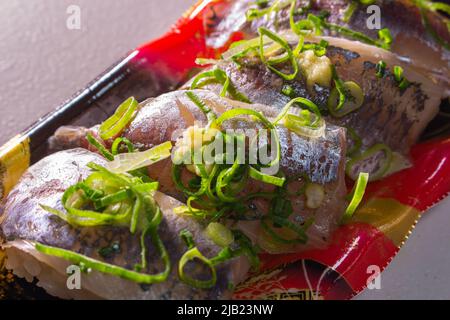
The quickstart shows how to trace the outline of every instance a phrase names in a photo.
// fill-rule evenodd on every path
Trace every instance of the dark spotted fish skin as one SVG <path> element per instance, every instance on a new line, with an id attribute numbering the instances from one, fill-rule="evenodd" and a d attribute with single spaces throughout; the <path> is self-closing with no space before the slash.
<path id="1" fill-rule="evenodd" d="M 98 253 L 99 249 L 110 246 L 115 242 L 120 243 L 120 253 L 107 258 L 108 262 L 131 269 L 140 261 L 140 250 L 139 237 L 131 235 L 127 228 L 109 227 L 83 228 L 74 228 L 59 218 L 43 210 L 38 204 L 43 204 L 62 210 L 61 197 L 66 188 L 86 178 L 91 173 L 85 165 L 90 162 L 104 164 L 105 160 L 98 155 L 83 149 L 75 149 L 56 153 L 40 161 L 29 169 L 1 206 L 0 227 L 0 237 L 7 246 L 9 241 L 19 240 L 36 241 L 46 245 L 68 249 L 97 259 L 104 260 Z M 177 215 L 170 210 L 181 204 L 159 193 L 156 200 L 160 203 L 164 218 L 159 229 L 159 233 L 169 253 L 172 264 L 172 272 L 167 281 L 160 284 L 154 284 L 144 291 L 136 284 L 132 283 L 126 286 L 135 286 L 134 298 L 145 299 L 214 299 L 231 297 L 228 288 L 229 282 L 234 282 L 235 271 L 242 280 L 248 269 L 239 259 L 235 259 L 218 267 L 218 282 L 215 288 L 210 290 L 201 290 L 192 288 L 180 282 L 177 273 L 177 263 L 187 248 L 179 236 L 179 232 L 185 229 L 190 230 L 199 249 L 206 257 L 214 257 L 221 249 L 204 236 L 202 227 L 192 219 Z M 162 271 L 161 261 L 148 240 L 149 256 L 149 273 L 157 273 Z M 114 288 L 117 297 L 126 299 L 131 297 L 120 296 L 120 288 Z M 236 266 L 242 269 L 236 271 Z"/>
<path id="2" fill-rule="evenodd" d="M 391 72 L 394 65 L 404 65 L 388 52 L 352 41 L 328 37 L 323 38 L 331 43 L 327 51 L 327 56 L 334 65 L 340 78 L 345 81 L 354 81 L 360 85 L 365 97 L 363 106 L 358 110 L 342 118 L 336 118 L 330 115 L 326 116 L 327 122 L 343 127 L 352 127 L 363 140 L 363 148 L 367 148 L 377 143 L 384 143 L 394 150 L 407 155 L 410 147 L 415 143 L 429 122 L 437 115 L 443 91 L 441 87 L 434 84 L 422 75 L 409 69 L 405 65 L 405 75 L 412 84 L 405 90 L 400 90 L 397 82 Z M 280 110 L 292 99 L 281 92 L 284 86 L 289 84 L 294 90 L 295 96 L 309 99 L 316 103 L 322 111 L 324 115 L 328 114 L 327 103 L 331 89 L 315 85 L 312 90 L 308 89 L 302 76 L 293 81 L 286 82 L 280 77 L 269 70 L 258 57 L 246 57 L 239 61 L 240 65 L 228 60 L 221 60 L 217 66 L 228 74 L 234 86 L 241 92 L 248 96 L 253 103 L 259 103 L 269 105 Z M 388 65 L 385 76 L 381 79 L 376 76 L 376 63 L 380 60 L 381 54 L 385 56 L 385 60 Z M 220 93 L 221 86 L 208 83 L 204 88 Z M 186 87 L 190 86 L 189 82 Z"/>
<path id="3" fill-rule="evenodd" d="M 448 87 L 450 83 L 450 51 L 442 47 L 439 43 L 424 27 L 419 9 L 409 0 L 378 0 L 375 4 L 381 9 L 381 28 L 389 28 L 393 37 L 391 49 L 395 53 L 408 59 L 411 65 L 429 76 L 431 80 L 440 81 Z M 277 32 L 286 29 L 290 29 L 289 16 L 290 5 L 279 11 L 277 15 L 265 16 L 247 23 L 245 15 L 249 8 L 255 7 L 255 0 L 238 0 L 230 3 L 224 12 L 225 16 L 213 30 L 209 40 L 210 45 L 220 47 L 233 32 L 240 31 L 248 38 L 252 38 L 256 36 L 259 27 L 265 27 Z M 371 14 L 367 13 L 367 6 L 359 6 L 348 23 L 343 21 L 344 14 L 349 4 L 348 0 L 312 0 L 310 12 L 317 15 L 323 12 L 329 12 L 328 21 L 335 24 L 346 26 L 355 31 L 363 33 L 375 39 L 378 39 L 378 29 L 368 29 L 367 21 Z M 429 12 L 427 16 L 433 28 L 441 38 L 450 43 L 450 33 L 447 28 L 447 20 L 440 14 Z M 304 8 L 308 1 L 298 0 L 297 8 Z M 324 35 L 344 36 L 334 34 L 324 29 Z M 305 15 L 299 15 L 294 19 L 297 21 L 306 17 Z M 269 0 L 270 5 L 276 0 Z"/>

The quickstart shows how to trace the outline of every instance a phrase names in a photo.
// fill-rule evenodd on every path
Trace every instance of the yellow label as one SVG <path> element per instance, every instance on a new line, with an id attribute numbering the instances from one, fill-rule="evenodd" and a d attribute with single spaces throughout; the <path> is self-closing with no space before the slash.
<path id="1" fill-rule="evenodd" d="M 0 200 L 8 194 L 18 181 L 30 164 L 30 158 L 29 139 L 30 138 L 18 135 L 12 139 L 0 148 Z"/>

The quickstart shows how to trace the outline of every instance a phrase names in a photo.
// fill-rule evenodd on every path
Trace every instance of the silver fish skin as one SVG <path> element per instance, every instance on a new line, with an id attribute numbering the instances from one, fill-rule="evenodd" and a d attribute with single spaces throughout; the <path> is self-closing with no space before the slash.
<path id="1" fill-rule="evenodd" d="M 90 161 L 101 165 L 105 164 L 105 160 L 98 155 L 83 149 L 74 149 L 56 153 L 51 155 L 30 167 L 0 207 L 0 233 L 3 247 L 12 255 L 11 260 L 24 259 L 31 265 L 40 264 L 37 274 L 30 274 L 42 280 L 38 284 L 54 294 L 64 298 L 74 298 L 72 290 L 68 290 L 64 283 L 57 285 L 49 273 L 55 274 L 55 281 L 66 274 L 65 268 L 71 264 L 54 257 L 43 255 L 34 249 L 33 243 L 37 242 L 47 245 L 74 251 L 96 259 L 131 269 L 140 261 L 140 249 L 139 236 L 131 235 L 128 228 L 110 227 L 74 228 L 56 216 L 42 209 L 40 203 L 63 211 L 61 199 L 64 190 L 84 179 L 91 173 L 86 166 Z M 236 258 L 217 267 L 217 285 L 212 289 L 207 290 L 195 289 L 181 282 L 178 277 L 178 261 L 188 248 L 178 234 L 183 230 L 189 230 L 192 234 L 197 247 L 207 257 L 214 257 L 222 249 L 203 235 L 203 227 L 193 219 L 175 214 L 172 210 L 182 204 L 178 201 L 158 192 L 155 198 L 164 216 L 158 232 L 170 255 L 172 270 L 168 280 L 162 283 L 144 287 L 133 282 L 96 272 L 83 276 L 82 286 L 86 297 L 93 297 L 111 299 L 217 299 L 230 298 L 229 283 L 236 284 L 244 279 L 249 267 L 246 257 Z M 148 258 L 149 264 L 148 273 L 152 274 L 162 272 L 162 264 L 149 239 L 147 243 L 149 250 Z M 120 252 L 105 258 L 99 255 L 98 250 L 116 242 L 120 245 Z M 204 268 L 194 269 L 194 274 L 201 279 L 209 276 Z M 18 264 L 11 267 L 24 268 Z"/>

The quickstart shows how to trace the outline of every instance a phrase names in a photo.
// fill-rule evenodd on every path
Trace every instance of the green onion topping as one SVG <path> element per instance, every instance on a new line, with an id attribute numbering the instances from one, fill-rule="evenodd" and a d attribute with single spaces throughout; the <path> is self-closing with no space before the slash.
<path id="1" fill-rule="evenodd" d="M 410 82 L 406 79 L 404 75 L 404 71 L 402 67 L 398 66 L 394 66 L 394 70 L 393 71 L 395 80 L 396 80 L 398 84 L 400 89 L 403 90 L 407 89 L 410 85 Z"/>
<path id="2" fill-rule="evenodd" d="M 247 103 L 251 103 L 248 97 L 242 93 L 238 91 L 232 83 L 230 78 L 226 72 L 217 67 L 212 70 L 203 72 L 197 75 L 192 81 L 190 89 L 193 90 L 201 88 L 211 83 L 218 83 L 222 85 L 222 90 L 219 96 L 225 97 L 227 93 L 235 100 Z M 190 97 L 192 100 L 192 93 Z"/>
<path id="3" fill-rule="evenodd" d="M 361 88 L 356 82 L 350 81 L 345 82 L 340 79 L 337 74 L 335 67 L 333 65 L 332 70 L 333 77 L 335 84 L 335 88 L 331 92 L 328 101 L 328 109 L 333 116 L 338 118 L 343 117 L 359 109 L 363 105 L 364 101 L 364 94 Z"/>
<path id="4" fill-rule="evenodd" d="M 382 61 L 379 61 L 376 66 L 376 76 L 379 78 L 383 78 L 385 74 L 385 71 L 387 66 L 386 62 Z"/>
<path id="5" fill-rule="evenodd" d="M 275 126 L 283 119 L 285 127 L 299 135 L 312 138 L 322 137 L 325 133 L 326 124 L 321 115 L 319 108 L 311 101 L 305 98 L 300 97 L 292 100 L 284 107 L 278 116 L 274 121 Z M 293 106 L 303 105 L 310 110 L 303 109 L 297 114 L 293 114 L 289 113 Z"/>
<path id="6" fill-rule="evenodd" d="M 46 245 L 39 243 L 35 243 L 36 250 L 47 255 L 58 257 L 71 262 L 75 264 L 82 265 L 86 268 L 115 276 L 138 283 L 145 284 L 152 284 L 164 282 L 168 279 L 171 269 L 170 259 L 168 253 L 161 240 L 155 231 L 152 230 L 151 235 L 152 242 L 162 258 L 165 268 L 161 273 L 152 275 L 140 273 L 107 263 L 76 253 L 72 251 Z"/>
<path id="7" fill-rule="evenodd" d="M 262 62 L 272 71 L 279 76 L 288 81 L 293 80 L 296 78 L 299 72 L 299 68 L 297 60 L 288 42 L 275 33 L 265 28 L 261 27 L 258 31 L 260 35 L 260 57 Z M 292 73 L 285 73 L 277 69 L 274 65 L 284 61 L 285 59 L 280 60 L 278 59 L 266 59 L 266 52 L 264 43 L 264 37 L 267 37 L 272 40 L 279 45 L 284 49 L 287 56 L 287 60 L 289 60 L 292 66 Z"/>
<path id="8" fill-rule="evenodd" d="M 147 167 L 155 163 L 168 158 L 171 156 L 172 143 L 169 141 L 148 150 L 140 152 L 126 153 L 116 155 L 113 160 L 106 165 L 107 169 L 114 173 L 124 173 L 133 171 L 138 169 Z"/>
<path id="9" fill-rule="evenodd" d="M 379 166 L 378 170 L 373 173 L 371 173 L 370 177 L 370 181 L 374 181 L 383 178 L 388 171 L 391 165 L 393 157 L 393 153 L 391 149 L 387 146 L 383 144 L 376 144 L 361 154 L 355 156 L 347 163 L 346 170 L 348 176 L 353 178 L 353 170 L 355 165 L 369 159 L 381 151 L 385 154 L 385 158 Z"/>
<path id="10" fill-rule="evenodd" d="M 106 147 L 90 133 L 87 133 L 86 138 L 90 145 L 91 145 L 97 149 L 103 156 L 106 159 L 110 161 L 111 161 L 114 159 L 114 155 L 109 151 L 108 151 Z"/>
<path id="11" fill-rule="evenodd" d="M 342 223 L 345 223 L 350 220 L 356 210 L 362 201 L 364 196 L 367 185 L 369 181 L 369 174 L 367 173 L 360 173 L 358 178 L 352 191 L 350 195 L 351 199 L 350 203 L 347 208 L 342 218 Z"/>
<path id="12" fill-rule="evenodd" d="M 138 103 L 135 98 L 131 97 L 121 104 L 113 115 L 108 119 L 102 123 L 99 130 L 100 136 L 103 140 L 107 140 L 111 138 L 115 137 L 121 134 L 132 120 L 135 114 L 138 107 Z"/>

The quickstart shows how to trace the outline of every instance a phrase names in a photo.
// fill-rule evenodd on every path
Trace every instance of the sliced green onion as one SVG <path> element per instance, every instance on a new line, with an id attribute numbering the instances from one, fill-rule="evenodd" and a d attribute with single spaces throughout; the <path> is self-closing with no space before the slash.
<path id="1" fill-rule="evenodd" d="M 269 8 L 267 0 L 257 0 L 256 3 L 258 7 L 259 8 L 253 8 L 249 9 L 246 13 L 246 17 L 247 21 L 252 21 L 256 19 L 260 18 L 264 16 L 269 15 L 273 12 L 277 13 L 280 10 L 284 8 L 290 4 L 292 0 L 287 1 L 279 0 L 275 0 L 271 6 Z"/>
<path id="2" fill-rule="evenodd" d="M 283 94 L 288 97 L 292 99 L 295 98 L 295 92 L 294 88 L 290 85 L 284 85 L 282 89 L 282 94 Z"/>
<path id="3" fill-rule="evenodd" d="M 185 229 L 181 231 L 179 235 L 185 243 L 189 250 L 195 247 L 195 243 L 194 242 L 192 233 L 189 230 Z"/>
<path id="4" fill-rule="evenodd" d="M 147 220 L 145 222 L 147 225 L 141 235 L 141 264 L 139 269 L 146 269 L 147 267 L 146 257 L 147 251 L 145 239 L 150 232 L 152 242 L 155 247 L 157 247 L 157 250 L 163 258 L 163 261 L 166 265 L 165 256 L 169 258 L 164 246 L 157 232 L 157 230 L 163 219 L 163 215 L 159 207 L 156 207 L 156 211 L 154 212 L 153 217 L 147 216 Z M 169 269 L 170 267 L 170 259 L 169 261 Z"/>
<path id="5" fill-rule="evenodd" d="M 124 154 L 120 154 L 114 157 L 114 160 L 106 164 L 105 168 L 114 173 L 124 173 L 136 170 L 140 168 L 147 167 L 155 163 L 170 157 L 171 155 L 172 143 L 169 141 L 148 150 L 141 152 L 128 153 Z"/>
<path id="6" fill-rule="evenodd" d="M 398 66 L 394 66 L 393 73 L 394 71 L 394 77 L 397 82 L 401 82 L 404 78 L 404 71 L 402 67 Z"/>
<path id="7" fill-rule="evenodd" d="M 126 138 L 121 137 L 115 139 L 111 147 L 111 154 L 115 156 L 119 154 L 119 150 L 120 144 L 124 143 L 126 146 L 129 153 L 131 153 L 135 151 L 135 149 L 131 141 Z"/>
<path id="8" fill-rule="evenodd" d="M 302 51 L 311 50 L 313 50 L 315 54 L 317 57 L 321 57 L 325 55 L 327 53 L 327 49 L 329 45 L 328 41 L 327 41 L 323 39 L 318 43 L 315 43 L 305 44 L 302 49 Z"/>
<path id="9" fill-rule="evenodd" d="M 105 213 L 99 213 L 94 211 L 78 209 L 86 203 L 84 199 L 78 200 L 81 194 L 77 193 L 83 189 L 79 184 L 68 188 L 64 193 L 62 199 L 63 205 L 67 212 L 65 212 L 43 205 L 40 206 L 45 210 L 56 215 L 68 223 L 74 226 L 83 227 L 103 226 L 110 225 L 123 226 L 128 223 L 131 211 L 131 208 L 124 208 L 122 212 L 113 214 Z"/>
<path id="10" fill-rule="evenodd" d="M 346 27 L 324 21 L 322 21 L 322 27 L 326 28 L 341 34 L 348 37 L 362 42 L 367 44 L 376 46 L 384 49 L 389 50 L 392 42 L 392 37 L 389 29 L 383 29 L 379 31 L 378 36 L 379 34 L 379 39 L 373 39 L 363 33 L 352 30 Z"/>
<path id="11" fill-rule="evenodd" d="M 114 160 L 114 155 L 106 149 L 106 148 L 100 141 L 95 138 L 92 134 L 88 133 L 86 136 L 87 141 L 99 151 L 106 159 L 110 161 Z"/>
<path id="12" fill-rule="evenodd" d="M 350 195 L 351 196 L 351 200 L 342 218 L 342 223 L 345 223 L 351 219 L 351 218 L 362 201 L 364 196 L 367 185 L 369 181 L 369 174 L 367 173 L 360 173 L 356 183 Z"/>
<path id="13" fill-rule="evenodd" d="M 198 209 L 186 206 L 183 206 L 185 205 L 174 208 L 173 211 L 174 213 L 179 215 L 186 216 L 190 216 L 195 218 L 204 219 L 210 217 L 210 212 L 207 210 Z"/>
<path id="14" fill-rule="evenodd" d="M 382 61 L 379 61 L 376 66 L 376 76 L 379 78 L 383 78 L 385 74 L 385 71 L 387 66 L 386 62 Z"/>
<path id="15" fill-rule="evenodd" d="M 344 13 L 343 18 L 342 20 L 347 23 L 350 21 L 353 15 L 358 8 L 359 5 L 357 1 L 351 0 L 350 4 L 349 4 Z"/>
<path id="16" fill-rule="evenodd" d="M 104 216 L 100 217 L 96 215 L 91 217 L 86 216 L 84 217 L 61 211 L 42 204 L 40 204 L 41 208 L 44 210 L 57 216 L 71 225 L 81 227 L 89 227 L 106 226 L 111 224 L 112 220 L 110 216 L 108 217 Z"/>
<path id="17" fill-rule="evenodd" d="M 94 189 L 89 186 L 86 182 L 82 183 L 77 184 L 80 188 L 80 190 L 84 191 L 84 195 L 90 200 L 95 201 L 101 199 L 106 194 L 105 190 Z"/>
<path id="18" fill-rule="evenodd" d="M 157 249 L 164 263 L 165 267 L 164 271 L 158 274 L 152 275 L 140 273 L 107 263 L 76 253 L 72 251 L 54 247 L 44 245 L 39 243 L 35 243 L 36 250 L 44 254 L 64 259 L 78 265 L 83 264 L 87 268 L 115 276 L 138 283 L 145 284 L 151 284 L 160 283 L 166 281 L 170 275 L 171 267 L 170 258 L 166 249 L 165 248 L 163 242 L 154 230 L 151 234 L 152 242 Z"/>
<path id="19" fill-rule="evenodd" d="M 347 163 L 346 170 L 348 176 L 353 178 L 352 171 L 354 166 L 358 163 L 371 158 L 374 154 L 381 152 L 385 152 L 385 159 L 376 172 L 370 174 L 370 181 L 378 180 L 384 177 L 388 171 L 390 167 L 392 162 L 393 156 L 392 150 L 387 146 L 383 144 L 376 144 L 361 154 L 354 157 Z"/>
<path id="20" fill-rule="evenodd" d="M 113 115 L 108 119 L 101 124 L 99 131 L 100 136 L 103 140 L 107 140 L 114 137 L 119 135 L 128 125 L 132 120 L 138 107 L 138 103 L 135 98 L 131 97 L 121 104 Z"/>
<path id="21" fill-rule="evenodd" d="M 293 0 L 291 6 L 289 19 L 290 17 L 290 26 L 292 31 L 298 35 L 302 35 L 308 32 L 312 32 L 315 28 L 315 24 L 311 21 L 306 19 L 295 22 L 294 15 L 295 17 L 296 10 L 297 0 Z"/>
<path id="22" fill-rule="evenodd" d="M 440 11 L 444 12 L 448 15 L 450 15 L 450 5 L 442 2 L 423 1 L 421 2 L 425 2 L 428 8 L 433 11 Z"/>
<path id="23" fill-rule="evenodd" d="M 249 176 L 255 180 L 281 187 L 283 186 L 286 180 L 285 178 L 282 178 L 270 175 L 265 174 L 258 170 L 252 167 L 250 167 L 249 174 Z"/>
<path id="24" fill-rule="evenodd" d="M 133 234 L 136 232 L 138 221 L 142 209 L 143 203 L 143 199 L 141 195 L 137 193 L 136 198 L 132 211 L 131 219 L 130 224 L 130 233 Z"/>
<path id="25" fill-rule="evenodd" d="M 384 49 L 389 50 L 393 41 L 393 38 L 389 29 L 385 28 L 378 31 L 378 35 L 380 40 L 381 46 Z"/>
<path id="26" fill-rule="evenodd" d="M 325 23 L 325 26 L 329 29 L 351 38 L 360 41 L 364 43 L 382 48 L 388 50 L 390 49 L 390 45 L 392 41 L 392 37 L 390 37 L 390 33 L 388 29 L 384 29 L 379 31 L 379 35 L 380 39 L 373 39 L 363 33 L 355 31 L 345 27 L 335 24 L 329 23 Z"/>
<path id="27" fill-rule="evenodd" d="M 394 77 L 398 84 L 400 89 L 403 90 L 407 89 L 410 85 L 410 82 L 406 79 L 404 75 L 404 71 L 402 67 L 398 66 L 394 66 L 394 68 L 393 73 L 394 71 Z"/>
<path id="28" fill-rule="evenodd" d="M 284 107 L 273 123 L 276 125 L 283 119 L 285 127 L 299 135 L 312 138 L 318 138 L 324 136 L 326 127 L 326 123 L 322 117 L 319 108 L 311 101 L 305 98 L 300 97 L 292 100 Z M 301 110 L 298 115 L 294 114 L 289 114 L 289 112 L 293 106 L 299 104 L 306 107 L 310 110 Z M 314 117 L 311 116 L 311 111 L 314 115 Z"/>
<path id="29" fill-rule="evenodd" d="M 189 196 L 199 196 L 203 194 L 206 190 L 207 186 L 202 183 L 201 187 L 200 189 L 196 191 L 192 191 L 185 186 L 182 181 L 181 174 L 184 167 L 183 165 L 173 165 L 172 168 L 172 179 L 174 182 L 177 189 L 181 191 L 185 194 Z"/>
<path id="30" fill-rule="evenodd" d="M 95 221 L 99 225 L 116 225 L 121 226 L 126 225 L 129 221 L 130 215 L 130 211 L 129 209 L 124 212 L 120 214 L 113 214 L 101 213 L 89 210 L 85 210 L 79 209 L 79 206 L 70 201 L 73 195 L 80 190 L 80 185 L 76 185 L 68 188 L 64 193 L 62 199 L 63 205 L 67 212 L 67 217 L 66 221 L 70 224 L 75 225 L 82 227 L 86 226 L 84 222 L 89 221 Z M 59 217 L 64 219 L 60 214 Z"/>
<path id="31" fill-rule="evenodd" d="M 217 281 L 217 275 L 216 270 L 212 262 L 200 253 L 197 247 L 188 250 L 180 259 L 178 269 L 178 273 L 180 280 L 192 287 L 202 289 L 208 289 L 214 287 Z M 200 260 L 203 263 L 210 269 L 211 273 L 211 280 L 201 280 L 195 279 L 187 275 L 184 270 L 185 266 L 191 261 L 196 259 Z"/>
<path id="32" fill-rule="evenodd" d="M 151 195 L 152 197 L 154 194 L 154 192 L 158 190 L 159 186 L 159 182 L 150 182 L 148 183 L 143 183 L 135 184 L 131 186 L 132 191 L 136 193 L 140 193 L 145 196 Z"/>
<path id="33" fill-rule="evenodd" d="M 237 198 L 233 195 L 224 192 L 223 190 L 228 184 L 226 181 L 228 177 L 232 177 L 233 173 L 236 171 L 239 166 L 235 160 L 235 164 L 230 168 L 226 169 L 222 171 L 221 172 L 217 178 L 217 182 L 215 187 L 216 193 L 219 199 L 224 202 L 233 203 L 237 201 Z"/>
<path id="34" fill-rule="evenodd" d="M 297 60 L 295 57 L 289 44 L 287 41 L 276 34 L 265 28 L 261 27 L 258 30 L 260 37 L 260 57 L 262 62 L 272 71 L 279 76 L 288 81 L 293 80 L 296 78 L 299 72 L 299 68 Z M 267 61 L 265 54 L 264 41 L 264 37 L 267 37 L 272 40 L 276 43 L 280 45 L 286 52 L 288 59 L 292 64 L 293 72 L 289 74 L 284 73 L 273 66 L 269 59 Z"/>
<path id="35" fill-rule="evenodd" d="M 193 90 L 198 89 L 211 82 L 216 82 L 217 80 L 213 71 L 207 71 L 200 73 L 194 78 L 193 77 L 192 83 L 190 89 Z"/>
<path id="36" fill-rule="evenodd" d="M 320 119 L 317 125 L 313 126 L 309 126 L 304 124 L 306 123 L 305 118 L 309 118 L 302 115 L 300 116 L 291 114 L 287 114 L 284 119 L 284 124 L 286 128 L 300 136 L 311 138 L 319 138 L 325 136 L 326 124 L 323 118 Z"/>
<path id="37" fill-rule="evenodd" d="M 270 121 L 260 112 L 251 109 L 239 108 L 235 108 L 237 109 L 226 110 L 216 121 L 217 126 L 221 126 L 224 122 L 236 117 L 247 115 L 245 116 L 252 116 L 256 118 L 264 124 L 267 128 L 271 129 L 275 128 L 274 127 Z"/>
<path id="38" fill-rule="evenodd" d="M 128 186 L 132 183 L 132 181 L 128 176 L 113 173 L 106 168 L 93 162 L 91 162 L 87 164 L 87 168 L 88 167 L 94 171 L 101 176 L 101 179 L 104 179 L 108 185 L 111 185 L 119 187 Z M 85 180 L 89 182 L 89 177 Z"/>
<path id="39" fill-rule="evenodd" d="M 217 245 L 221 247 L 227 247 L 231 245 L 234 241 L 234 236 L 232 232 L 226 227 L 223 224 L 215 222 L 213 222 L 209 224 L 205 230 L 205 232 L 209 239 L 210 239 Z"/>
<path id="40" fill-rule="evenodd" d="M 364 94 L 360 86 L 356 83 L 352 81 L 348 81 L 343 83 L 343 87 L 339 89 L 337 87 L 332 90 L 329 97 L 328 102 L 328 109 L 333 117 L 340 118 L 345 116 L 361 108 L 364 102 Z"/>
<path id="41" fill-rule="evenodd" d="M 279 114 L 273 121 L 273 124 L 276 125 L 288 114 L 290 110 L 294 105 L 299 104 L 306 107 L 312 112 L 314 113 L 315 117 L 314 121 L 313 122 L 309 121 L 308 124 L 311 126 L 315 126 L 320 123 L 319 122 L 322 117 L 320 111 L 318 107 L 315 103 L 308 99 L 300 97 L 292 99 L 289 103 L 288 102 Z"/>
<path id="42" fill-rule="evenodd" d="M 341 109 L 344 105 L 346 101 L 348 93 L 346 90 L 344 81 L 341 80 L 337 73 L 337 71 L 334 65 L 333 64 L 331 68 L 332 70 L 332 77 L 334 81 L 335 85 L 335 90 L 331 93 L 335 95 L 336 95 L 336 90 L 339 95 L 339 99 L 337 105 L 335 109 L 337 111 Z M 330 99 L 329 102 L 330 104 Z"/>
<path id="43" fill-rule="evenodd" d="M 225 60 L 230 60 L 236 62 L 236 60 L 240 58 L 241 57 L 246 56 L 249 52 L 254 51 L 257 53 L 260 44 L 260 39 L 258 38 L 253 38 L 255 39 L 237 41 L 230 46 L 230 49 L 222 54 L 222 58 Z M 266 40 L 265 44 L 269 43 L 270 41 L 271 40 Z"/>
<path id="44" fill-rule="evenodd" d="M 111 194 L 101 198 L 94 201 L 94 206 L 96 210 L 99 210 L 113 204 L 132 198 L 132 194 L 131 190 L 127 189 L 125 189 L 117 192 L 113 194 Z"/>
<path id="45" fill-rule="evenodd" d="M 209 109 L 206 105 L 196 94 L 191 91 L 189 91 L 185 93 L 191 101 L 208 117 L 208 113 L 209 115 L 211 113 L 211 109 Z"/>
<path id="46" fill-rule="evenodd" d="M 256 0 L 256 2 L 257 6 L 261 9 L 266 8 L 268 5 L 268 0 Z"/>
<path id="47" fill-rule="evenodd" d="M 136 201 L 136 196 L 142 195 L 145 197 L 152 194 L 158 187 L 159 183 L 144 183 L 138 178 L 117 175 L 98 165 L 91 163 L 87 165 L 97 172 L 92 173 L 85 181 L 70 187 L 65 191 L 62 197 L 62 203 L 66 212 L 64 212 L 42 205 L 43 209 L 56 215 L 70 224 L 74 226 L 83 227 L 104 226 L 108 225 L 119 226 L 125 226 L 129 224 L 132 218 L 132 201 Z M 103 212 L 98 212 L 90 210 L 84 210 L 84 208 L 93 205 L 97 211 L 103 208 Z"/>
<path id="48" fill-rule="evenodd" d="M 215 65 L 219 63 L 219 60 L 204 58 L 197 58 L 195 61 L 196 64 L 202 66 L 211 65 Z"/>
<path id="49" fill-rule="evenodd" d="M 206 71 L 197 75 L 193 80 L 190 89 L 193 90 L 201 88 L 208 84 L 212 82 L 221 84 L 223 86 L 221 91 L 220 96 L 225 97 L 227 92 L 234 100 L 236 100 L 247 103 L 251 103 L 248 97 L 242 93 L 238 91 L 232 83 L 230 78 L 226 72 L 216 67 L 216 68 L 210 71 Z"/>
<path id="50" fill-rule="evenodd" d="M 236 117 L 242 116 L 244 115 L 251 116 L 262 122 L 265 126 L 273 132 L 274 138 L 276 145 L 276 152 L 277 150 L 276 158 L 269 164 L 264 168 L 277 167 L 280 161 L 281 153 L 281 147 L 279 137 L 276 129 L 274 124 L 273 124 L 261 113 L 251 109 L 239 108 L 235 108 L 237 109 L 228 110 L 225 112 L 217 119 L 216 123 L 219 127 L 226 121 Z"/>
<path id="51" fill-rule="evenodd" d="M 233 203 L 237 201 L 236 197 L 233 195 L 224 193 L 223 188 L 227 187 L 231 180 L 235 176 L 240 165 L 237 157 L 232 166 L 231 168 L 225 169 L 218 175 L 215 189 L 218 197 L 221 201 Z"/>

